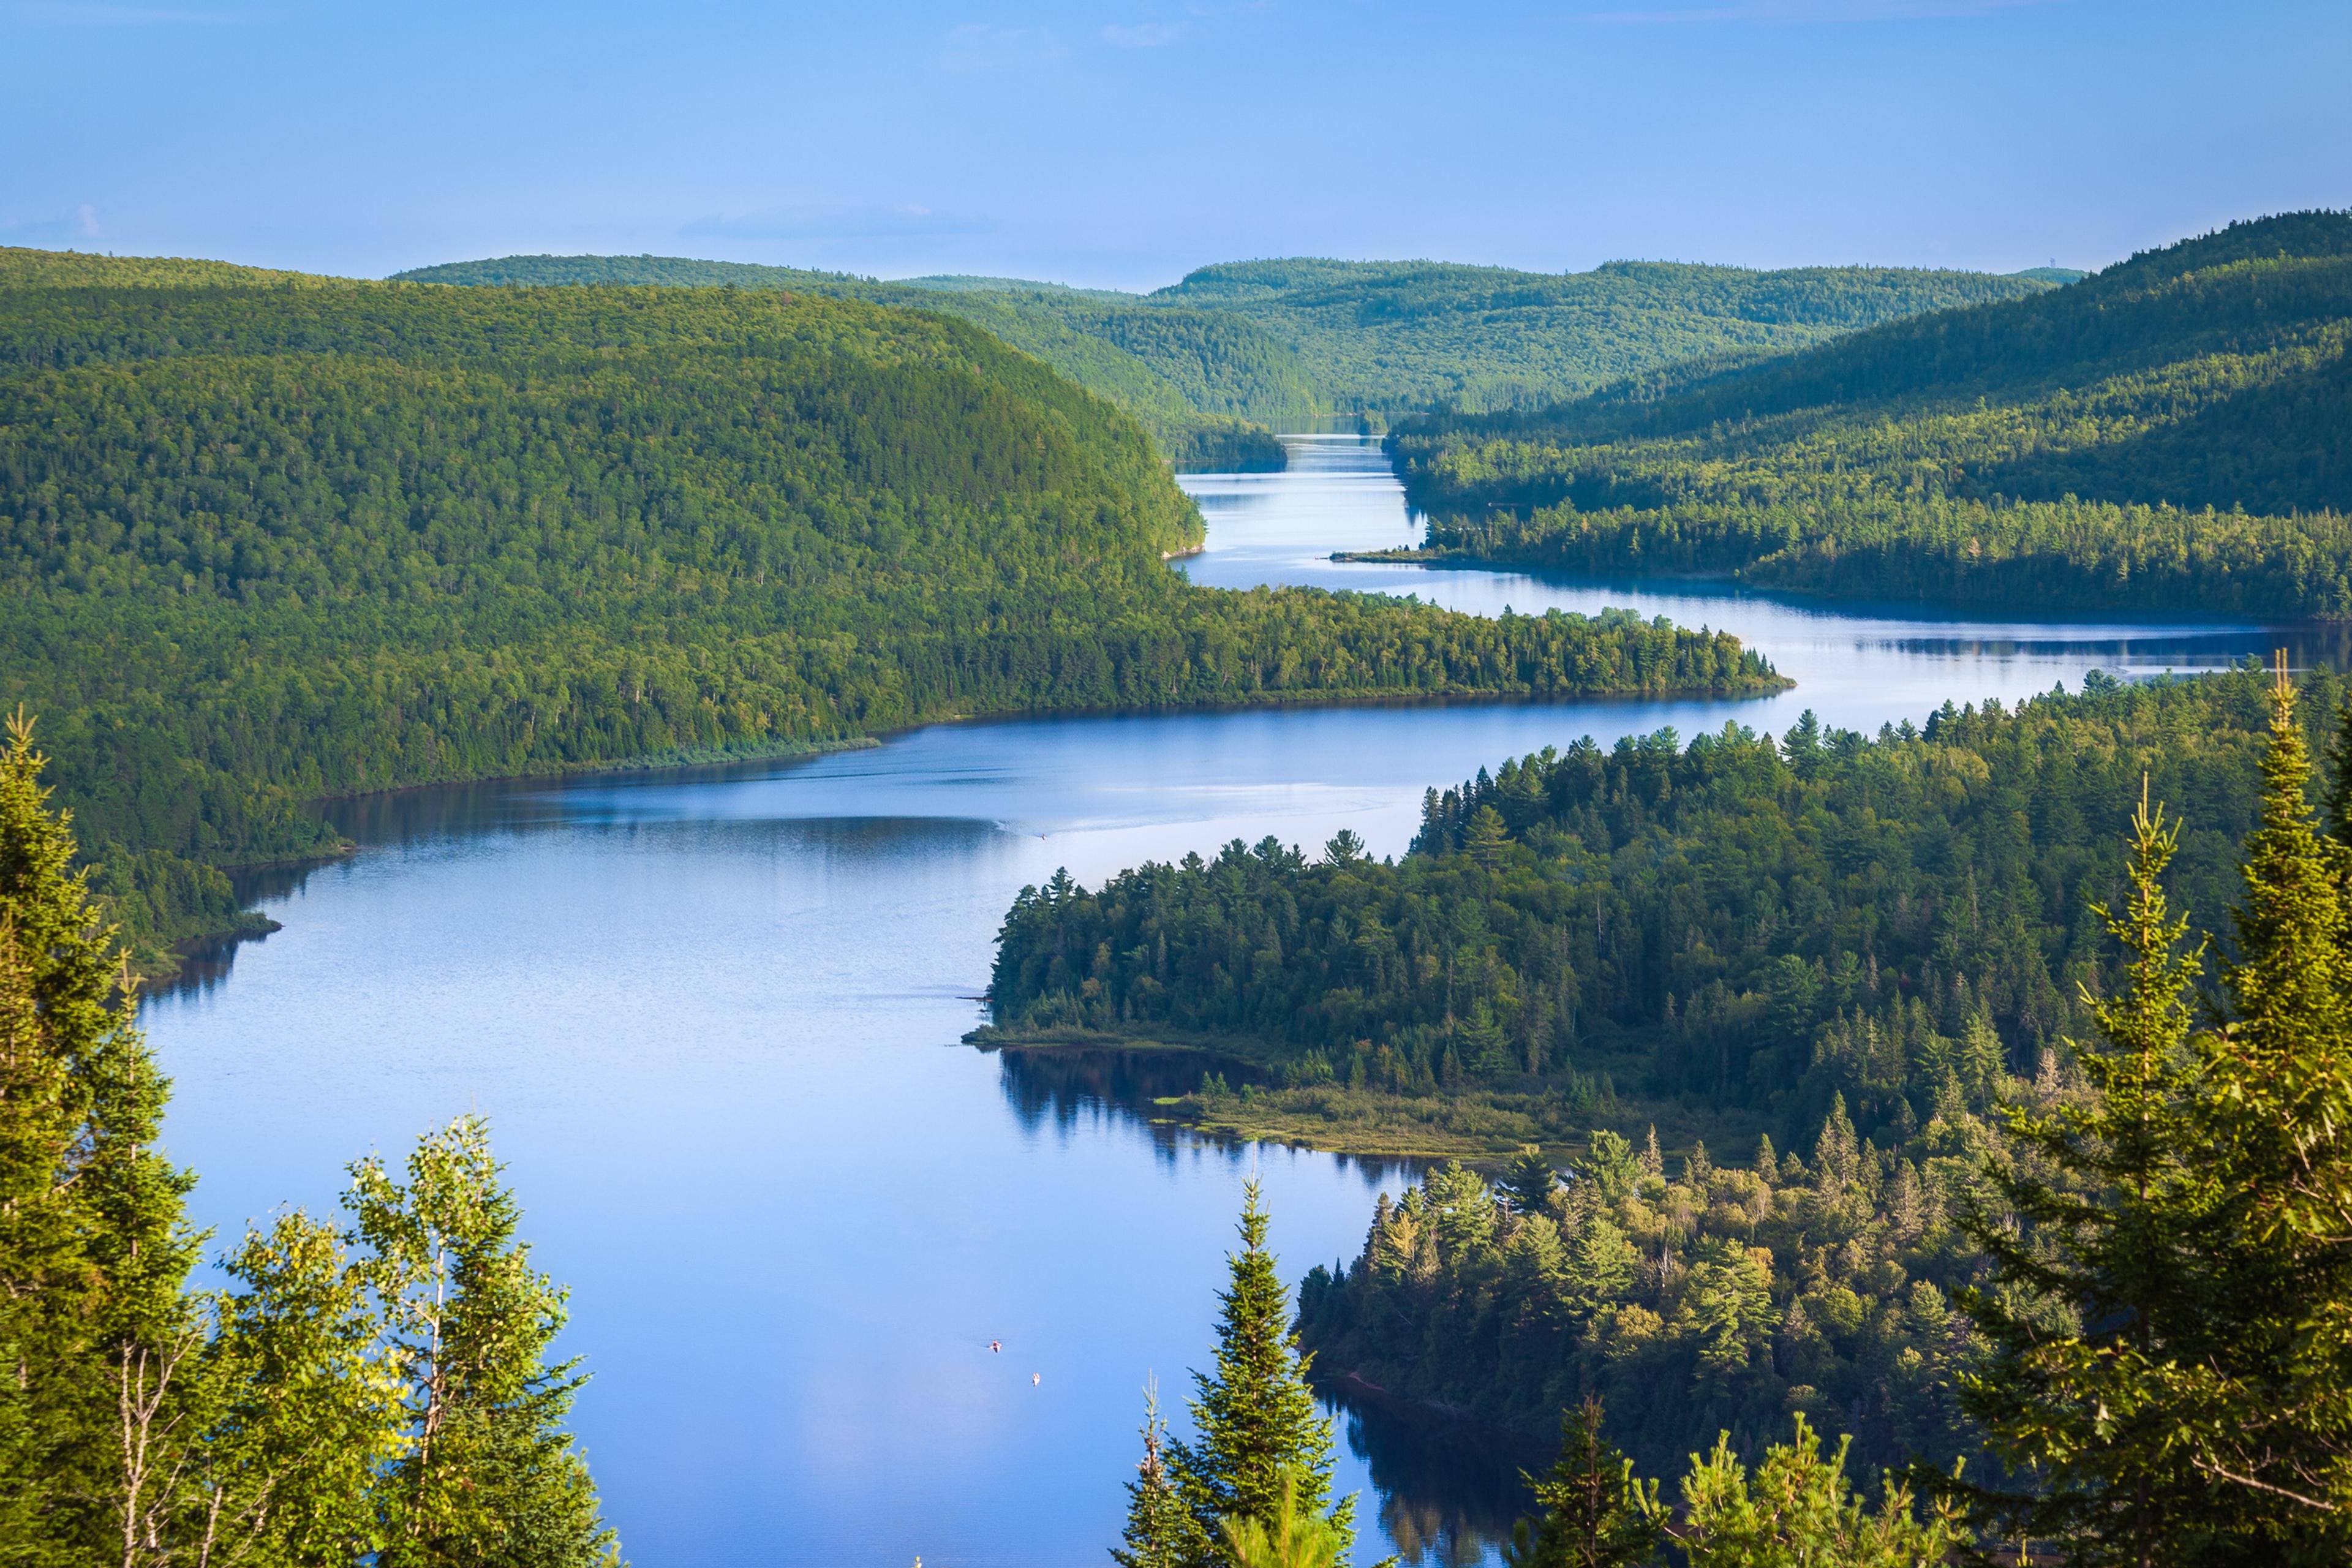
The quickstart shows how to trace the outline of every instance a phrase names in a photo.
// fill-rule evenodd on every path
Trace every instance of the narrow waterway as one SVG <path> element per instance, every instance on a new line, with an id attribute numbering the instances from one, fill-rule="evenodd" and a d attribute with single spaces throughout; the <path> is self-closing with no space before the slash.
<path id="1" fill-rule="evenodd" d="M 1331 552 L 1415 542 L 1399 488 L 1363 442 L 1300 440 L 1288 473 L 1189 479 L 1210 521 L 1209 548 L 1184 568 L 1210 584 L 1301 582 L 1421 596 L 1480 611 L 1622 605 L 1738 631 L 1802 684 L 1765 701 L 1396 706 L 944 725 L 805 763 L 420 792 L 350 805 L 339 816 L 362 852 L 270 892 L 283 931 L 150 1007 L 150 1028 L 175 1080 L 169 1151 L 202 1173 L 194 1213 L 224 1235 L 283 1203 L 331 1210 L 345 1163 L 472 1108 L 490 1115 L 542 1267 L 573 1288 L 565 1347 L 593 1374 L 576 1420 L 629 1556 L 646 1568 L 733 1568 L 741 1564 L 1099 1564 L 1118 1524 L 1147 1375 L 1178 1406 L 1208 1348 L 1213 1299 L 1244 1175 L 1262 1173 L 1287 1273 L 1355 1252 L 1387 1168 L 1286 1150 L 1216 1148 L 1145 1123 L 1126 1108 L 1158 1087 L 1114 1061 L 1024 1070 L 955 1044 L 976 1019 L 998 920 L 1016 890 L 1065 865 L 1081 879 L 1270 833 L 1311 847 L 1347 826 L 1389 854 L 1410 839 L 1422 790 L 1547 743 L 1731 721 L 1781 729 L 1807 706 L 1832 723 L 1872 728 L 1955 700 L 2025 695 L 2099 668 L 2123 674 L 2209 667 L 2271 646 L 2248 624 L 2032 626 L 1836 609 L 1730 593 L 1328 562 Z M 1479 1562 L 1512 1504 L 1509 1458 L 1405 1421 L 1342 1413 L 1342 1488 L 1367 1492 L 1359 1559 Z"/>

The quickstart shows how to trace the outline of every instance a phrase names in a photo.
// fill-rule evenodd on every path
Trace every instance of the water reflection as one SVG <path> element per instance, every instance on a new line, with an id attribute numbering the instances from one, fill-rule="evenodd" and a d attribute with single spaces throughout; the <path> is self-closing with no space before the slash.
<path id="1" fill-rule="evenodd" d="M 1394 1403 L 1360 1384 L 1335 1381 L 1318 1389 L 1325 1409 L 1343 1415 L 1345 1441 L 1351 1455 L 1365 1462 L 1378 1493 L 1378 1517 L 1383 1532 L 1404 1562 L 1463 1568 L 1487 1562 L 1510 1537 L 1512 1521 L 1533 1511 L 1534 1500 L 1520 1472 L 1541 1472 L 1553 1457 L 1539 1445 Z"/>

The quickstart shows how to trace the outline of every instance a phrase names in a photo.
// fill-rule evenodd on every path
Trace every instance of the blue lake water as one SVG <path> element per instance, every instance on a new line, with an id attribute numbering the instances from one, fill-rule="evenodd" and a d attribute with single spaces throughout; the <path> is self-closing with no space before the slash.
<path id="1" fill-rule="evenodd" d="M 1349 437 L 1299 439 L 1284 475 L 1189 477 L 1211 525 L 1208 550 L 1181 566 L 1203 584 L 1298 583 L 1406 594 L 1483 612 L 1621 605 L 1738 632 L 1801 684 L 1757 701 L 1390 706 L 945 724 L 809 762 L 415 792 L 338 807 L 360 854 L 272 888 L 267 906 L 286 929 L 150 1005 L 149 1027 L 176 1083 L 168 1146 L 202 1173 L 194 1213 L 226 1233 L 284 1203 L 331 1208 L 344 1163 L 473 1108 L 490 1116 L 542 1266 L 573 1289 L 565 1347 L 594 1374 L 576 1415 L 611 1517 L 640 1568 L 793 1564 L 1100 1564 L 1120 1519 L 1146 1376 L 1180 1407 L 1190 1368 L 1206 1364 L 1214 1293 L 1245 1174 L 1262 1174 L 1287 1273 L 1355 1253 L 1389 1167 L 1278 1148 L 1222 1148 L 1147 1124 L 1129 1108 L 1161 1085 L 1110 1060 L 1026 1067 L 955 1043 L 977 1019 L 998 920 L 1016 890 L 1066 865 L 1080 879 L 1270 833 L 1311 847 L 1349 826 L 1382 854 L 1404 849 L 1424 790 L 1539 746 L 1675 725 L 1685 735 L 1731 721 L 1781 730 L 1809 706 L 1831 722 L 1871 729 L 1956 700 L 2020 697 L 2097 668 L 2126 674 L 2214 667 L 2281 639 L 2249 623 L 1989 623 L 1895 609 L 1855 611 L 1704 588 L 1330 563 L 1330 552 L 1418 542 L 1378 450 Z M 1512 1506 L 1511 1456 L 1388 1415 L 1342 1413 L 1342 1489 L 1366 1492 L 1360 1561 L 1482 1562 Z M 2285 638 L 2307 657 L 2340 651 L 2301 632 Z"/>

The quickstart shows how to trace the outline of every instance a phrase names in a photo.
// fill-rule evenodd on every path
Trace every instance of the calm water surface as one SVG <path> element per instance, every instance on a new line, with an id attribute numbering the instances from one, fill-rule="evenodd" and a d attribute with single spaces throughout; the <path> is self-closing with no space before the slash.
<path id="1" fill-rule="evenodd" d="M 976 1019 L 997 922 L 1014 891 L 1066 865 L 1081 879 L 1270 833 L 1313 847 L 1346 825 L 1387 854 L 1405 847 L 1423 788 L 1539 746 L 1660 727 L 1786 726 L 1802 707 L 1868 729 L 1957 700 L 2021 696 L 2085 672 L 2210 668 L 2274 640 L 2248 625 L 1989 624 L 1895 612 L 1856 614 L 1726 592 L 1329 563 L 1329 552 L 1417 541 L 1377 451 L 1349 439 L 1312 439 L 1286 475 L 1188 479 L 1210 520 L 1210 549 L 1184 565 L 1202 583 L 1300 582 L 1407 594 L 1479 611 L 1622 605 L 1738 631 L 1803 684 L 1767 701 L 1396 707 L 950 725 L 803 763 L 414 793 L 343 808 L 362 853 L 271 892 L 282 931 L 150 1009 L 151 1030 L 176 1082 L 169 1146 L 204 1173 L 194 1211 L 224 1233 L 285 1203 L 331 1208 L 344 1163 L 472 1108 L 488 1113 L 526 1204 L 539 1263 L 574 1289 L 566 1346 L 594 1373 L 577 1415 L 612 1519 L 643 1568 L 767 1564 L 1099 1564 L 1119 1522 L 1144 1378 L 1156 1373 L 1175 1406 L 1207 1354 L 1213 1299 L 1244 1174 L 1263 1173 L 1289 1273 L 1355 1252 L 1376 1191 L 1407 1173 L 1322 1155 L 1215 1147 L 1145 1124 L 1127 1108 L 1158 1089 L 1151 1067 L 1101 1059 L 1025 1068 L 954 1044 Z M 1417 1561 L 1478 1562 L 1514 1506 L 1511 1456 L 1370 1411 L 1343 1417 L 1342 1488 L 1365 1491 L 1363 1562 L 1397 1548 Z"/>

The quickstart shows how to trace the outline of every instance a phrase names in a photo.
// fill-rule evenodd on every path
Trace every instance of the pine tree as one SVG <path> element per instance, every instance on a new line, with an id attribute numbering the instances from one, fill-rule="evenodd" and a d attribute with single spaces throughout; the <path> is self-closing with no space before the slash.
<path id="1" fill-rule="evenodd" d="M 1159 1410 L 1157 1383 L 1147 1382 L 1145 1419 L 1141 1430 L 1144 1449 L 1136 1478 L 1126 1484 L 1130 1501 L 1121 1545 L 1111 1549 L 1110 1556 L 1124 1568 L 1176 1568 L 1206 1556 L 1208 1545 L 1179 1492 L 1168 1462 L 1166 1430 Z"/>
<path id="2" fill-rule="evenodd" d="M 11 1566 L 157 1562 L 173 1547 L 202 1329 L 183 1288 L 200 1242 L 181 1222 L 190 1179 L 154 1151 L 168 1089 L 136 1025 L 136 996 L 114 934 L 91 903 L 67 814 L 50 815 L 30 722 L 21 713 L 10 721 L 0 760 L 0 1538 Z"/>
<path id="3" fill-rule="evenodd" d="M 1604 1412 L 1598 1398 L 1588 1397 L 1580 1406 L 1562 1413 L 1562 1449 L 1543 1478 L 1521 1474 L 1542 1510 L 1538 1517 L 1516 1521 L 1512 1544 L 1502 1553 L 1508 1568 L 1634 1568 L 1654 1560 L 1661 1542 L 1666 1513 L 1657 1498 L 1657 1483 L 1636 1479 L 1632 1462 L 1601 1435 Z"/>
<path id="4" fill-rule="evenodd" d="M 1278 1473 L 1278 1494 L 1274 1507 L 1265 1513 L 1229 1517 L 1221 1521 L 1223 1548 L 1235 1568 L 1336 1568 L 1350 1544 L 1349 1533 L 1310 1507 L 1304 1506 L 1297 1495 L 1297 1475 L 1286 1466 Z"/>
<path id="5" fill-rule="evenodd" d="M 1961 1378 L 1962 1405 L 1988 1433 L 1992 1449 L 2030 1488 L 2008 1491 L 1937 1482 L 2008 1537 L 2053 1541 L 2084 1567 L 2197 1561 L 2214 1547 L 2231 1512 L 2215 1479 L 2194 1464 L 2193 1412 L 2214 1409 L 2213 1391 L 2196 1369 L 2224 1364 L 2231 1351 L 2217 1335 L 2231 1287 L 2226 1215 L 2194 1115 L 2196 1078 L 2187 994 L 2200 964 L 2181 948 L 2188 919 L 2171 914 L 2161 880 L 2178 846 L 2178 829 L 2144 801 L 2133 822 L 2127 906 L 2095 910 L 2127 958 L 2125 985 L 2112 997 L 2086 996 L 2098 1036 L 2074 1047 L 2088 1098 L 2008 1114 L 2015 1159 L 1991 1172 L 2010 1219 L 1976 1211 L 1966 1228 L 1992 1265 L 1989 1284 L 1956 1295 L 1992 1349 L 1984 1364 Z"/>
<path id="6" fill-rule="evenodd" d="M 404 1373 L 411 1442 L 384 1487 L 383 1568 L 431 1568 L 483 1563 L 504 1568 L 596 1568 L 619 1561 L 614 1534 L 604 1526 L 586 1465 L 561 1424 L 583 1379 L 573 1361 L 549 1366 L 545 1354 L 564 1321 L 563 1293 L 529 1266 L 528 1247 L 515 1240 L 520 1212 L 490 1152 L 483 1120 L 468 1115 L 422 1140 L 406 1164 L 407 1184 L 396 1184 L 373 1156 L 352 1166 L 353 1235 L 373 1251 L 366 1268 Z"/>
<path id="7" fill-rule="evenodd" d="M 1549 1199 L 1557 1185 L 1557 1174 L 1549 1160 L 1539 1148 L 1532 1145 L 1522 1149 L 1506 1171 L 1502 1184 L 1514 1209 L 1522 1215 L 1546 1213 Z"/>
<path id="8" fill-rule="evenodd" d="M 1198 1436 L 1170 1447 L 1176 1485 L 1204 1542 L 1223 1542 L 1223 1521 L 1242 1517 L 1270 1520 L 1285 1506 L 1328 1518 L 1340 1538 L 1340 1555 L 1353 1543 L 1354 1497 L 1329 1505 L 1334 1448 L 1333 1422 L 1318 1414 L 1306 1378 L 1309 1359 L 1299 1354 L 1289 1318 L 1287 1294 L 1265 1244 L 1268 1224 L 1256 1180 L 1245 1183 L 1240 1251 L 1229 1256 L 1230 1283 L 1220 1296 L 1222 1306 L 1214 1372 L 1194 1373 L 1197 1393 L 1190 1406 Z M 1207 1552 L 1207 1563 L 1231 1563 L 1231 1553 L 1222 1544 Z"/>
<path id="9" fill-rule="evenodd" d="M 2271 1541 L 2280 1557 L 2338 1563 L 2352 1553 L 2352 850 L 2315 831 L 2309 798 L 2312 766 L 2281 656 L 2259 824 L 2245 844 L 2242 900 L 2232 912 L 2238 956 L 2221 969 L 2222 1020 L 2203 1037 L 2201 1111 L 2242 1232 L 2225 1300 L 2237 1368 L 2221 1409 L 2199 1424 L 2198 1465 L 2231 1488 L 2245 1531 Z"/>

